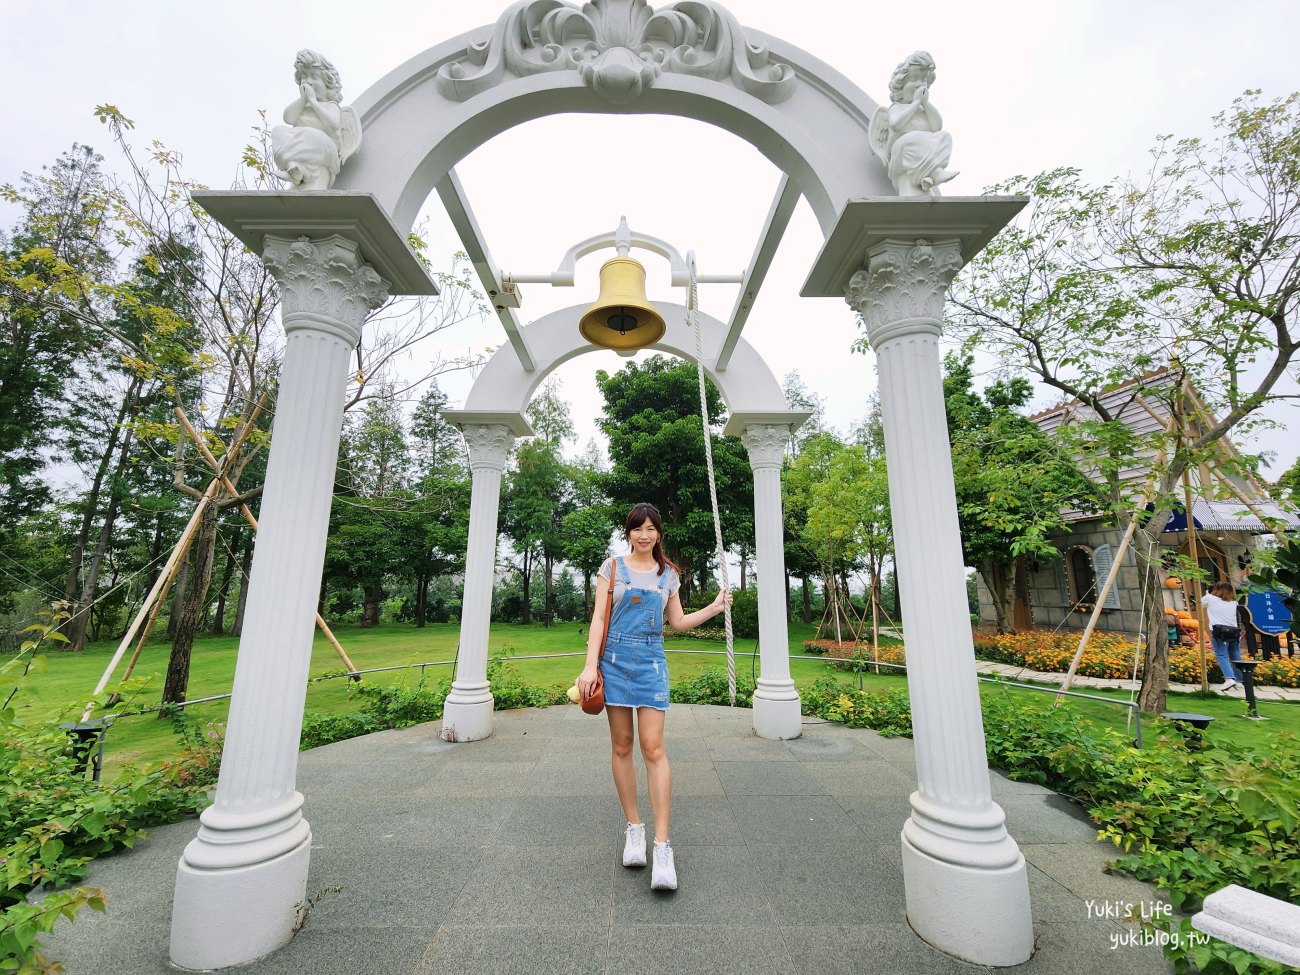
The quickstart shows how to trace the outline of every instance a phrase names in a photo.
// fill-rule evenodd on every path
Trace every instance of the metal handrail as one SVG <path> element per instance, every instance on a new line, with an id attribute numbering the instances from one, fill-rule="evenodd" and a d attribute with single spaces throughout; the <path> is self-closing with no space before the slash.
<path id="1" fill-rule="evenodd" d="M 1080 698 L 1132 709 L 1135 725 L 1135 746 L 1140 749 L 1143 745 L 1140 710 L 1136 702 L 1116 700 L 1096 695 L 992 677 L 978 676 L 979 681 L 1035 691 Z M 442 661 L 425 661 L 409 664 L 354 670 L 308 677 L 308 683 L 343 678 L 354 679 L 362 675 L 420 668 L 422 680 L 427 667 L 452 666 L 456 663 L 455 659 Z M 889 668 L 906 671 L 906 665 L 858 658 L 833 657 L 825 655 L 791 654 L 788 659 Z M 232 695 L 228 693 L 193 700 L 145 708 L 131 714 L 143 714 L 229 699 Z M 559 653 L 509 656 L 510 661 L 521 660 L 554 659 L 585 656 L 586 651 L 572 651 Z M 664 651 L 670 653 L 725 656 L 727 652 L 673 648 Z M 859 670 L 860 689 L 863 670 Z"/>

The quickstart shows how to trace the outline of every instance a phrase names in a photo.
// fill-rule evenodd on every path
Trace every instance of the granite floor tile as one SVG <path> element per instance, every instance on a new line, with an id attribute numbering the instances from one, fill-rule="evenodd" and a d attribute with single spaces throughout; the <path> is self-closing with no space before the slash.
<path id="1" fill-rule="evenodd" d="M 716 761 L 715 765 L 725 791 L 729 795 L 776 795 L 797 796 L 822 795 L 826 792 L 809 769 L 816 767 L 804 763 L 765 760 L 761 761 Z"/>

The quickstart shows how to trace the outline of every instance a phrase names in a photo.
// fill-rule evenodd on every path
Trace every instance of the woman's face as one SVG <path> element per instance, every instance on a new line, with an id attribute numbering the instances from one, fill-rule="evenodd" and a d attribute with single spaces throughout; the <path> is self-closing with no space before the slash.
<path id="1" fill-rule="evenodd" d="M 628 536 L 629 541 L 635 552 L 650 553 L 659 538 L 659 534 L 652 521 L 648 517 L 641 525 L 632 529 Z"/>

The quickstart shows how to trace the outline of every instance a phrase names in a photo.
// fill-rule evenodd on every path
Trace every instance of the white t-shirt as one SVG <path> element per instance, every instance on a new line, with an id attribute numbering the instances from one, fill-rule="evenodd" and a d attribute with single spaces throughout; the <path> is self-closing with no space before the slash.
<path id="1" fill-rule="evenodd" d="M 656 568 L 644 572 L 635 570 L 622 558 L 623 567 L 627 569 L 633 588 L 658 590 L 661 579 Z M 680 580 L 678 574 L 670 565 L 665 565 L 663 576 L 664 617 L 666 620 L 666 606 L 670 597 L 680 589 Z M 597 598 L 602 602 L 607 599 L 608 584 L 613 559 L 608 559 L 602 566 L 598 575 L 598 589 Z M 615 619 L 617 619 L 627 587 L 624 583 L 621 570 L 614 569 L 615 586 L 614 591 Z"/>
<path id="2" fill-rule="evenodd" d="M 1217 626 L 1238 627 L 1238 604 L 1233 601 L 1225 600 L 1211 593 L 1206 593 L 1202 598 L 1202 603 L 1206 610 L 1210 627 Z"/>

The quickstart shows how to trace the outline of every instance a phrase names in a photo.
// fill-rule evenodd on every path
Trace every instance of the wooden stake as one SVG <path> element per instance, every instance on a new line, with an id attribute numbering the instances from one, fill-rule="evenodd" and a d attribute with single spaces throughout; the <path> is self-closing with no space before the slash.
<path id="1" fill-rule="evenodd" d="M 178 406 L 173 409 L 181 424 L 215 472 L 223 485 L 232 498 L 238 497 L 238 492 L 235 486 L 222 471 L 220 465 L 189 421 L 183 410 Z M 317 613 L 315 617 L 316 626 L 320 629 L 353 676 L 354 680 L 360 681 L 360 675 L 356 673 L 357 669 L 344 650 L 321 615 Z M 241 503 L 239 509 L 244 518 L 256 534 L 259 524 L 246 504 Z"/>
<path id="2" fill-rule="evenodd" d="M 129 626 L 94 692 L 97 697 L 105 688 L 127 647 L 132 641 L 144 618 L 149 614 L 149 620 L 123 680 L 127 679 L 139 656 L 149 632 L 160 611 L 162 601 L 179 571 L 179 564 L 186 556 L 201 519 L 203 511 L 214 499 L 219 486 L 215 477 L 206 488 L 153 588 L 147 596 L 131 625 Z M 267 398 L 263 393 L 250 416 L 249 421 L 233 440 L 230 457 L 236 456 L 251 429 Z M 89 703 L 80 720 L 87 721 L 93 710 L 93 705 Z"/>
<path id="3" fill-rule="evenodd" d="M 189 521 L 163 570 L 128 629 L 95 688 L 92 696 L 97 696 L 104 691 L 111 676 L 139 628 L 179 563 L 183 551 L 187 551 L 205 510 L 217 492 L 218 484 L 214 478 L 197 503 Z M 93 710 L 93 702 L 89 702 L 80 719 L 87 722 Z"/>
<path id="4" fill-rule="evenodd" d="M 159 597 L 154 603 L 150 615 L 141 632 L 130 660 L 119 682 L 119 687 L 128 681 L 137 663 L 170 591 L 172 585 L 181 568 L 179 562 Z M 120 693 L 114 692 L 110 697 L 108 702 L 111 707 L 116 704 L 122 699 Z"/>
<path id="5" fill-rule="evenodd" d="M 1104 602 L 1117 577 L 1120 566 L 1133 537 L 1140 517 L 1144 512 L 1155 489 L 1156 473 L 1164 463 L 1166 453 L 1163 445 L 1154 461 L 1141 497 L 1115 555 L 1109 573 L 1098 595 L 1093 609 L 1056 700 L 1057 705 L 1064 703 L 1064 693 L 1070 689 L 1088 642 L 1100 617 Z M 1172 432 L 1177 421 L 1175 416 L 1170 416 L 1165 423 L 1164 434 Z M 1155 416 L 1139 395 L 1138 401 Z"/>

